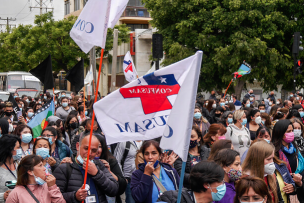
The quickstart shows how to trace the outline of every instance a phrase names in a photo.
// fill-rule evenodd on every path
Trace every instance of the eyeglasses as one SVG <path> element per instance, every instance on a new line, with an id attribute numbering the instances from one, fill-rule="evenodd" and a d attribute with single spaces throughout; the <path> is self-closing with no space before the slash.
<path id="1" fill-rule="evenodd" d="M 44 134 L 40 136 L 44 137 L 48 137 L 48 138 L 55 135 L 50 134 Z"/>

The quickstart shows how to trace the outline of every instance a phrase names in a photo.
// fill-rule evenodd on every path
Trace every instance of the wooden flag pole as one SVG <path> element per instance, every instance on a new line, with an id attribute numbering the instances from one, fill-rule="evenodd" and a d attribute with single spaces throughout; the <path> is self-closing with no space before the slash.
<path id="1" fill-rule="evenodd" d="M 224 97 L 225 98 L 227 92 L 233 80 L 234 79 L 232 79 L 229 84 L 225 92 Z"/>
<path id="2" fill-rule="evenodd" d="M 86 165 L 84 179 L 83 189 L 85 189 L 85 187 L 87 179 L 87 175 L 89 159 L 90 155 L 91 147 L 92 135 L 93 131 L 94 121 L 95 114 L 94 110 L 93 110 L 91 126 L 90 133 L 89 143 L 87 157 L 86 161 Z M 104 48 L 102 48 L 101 53 L 99 68 L 98 75 L 97 84 L 95 90 L 95 94 L 94 103 L 96 103 L 98 94 L 98 88 L 100 80 L 101 71 L 102 65 L 103 56 L 104 52 Z M 81 202 L 84 203 L 84 201 Z"/>

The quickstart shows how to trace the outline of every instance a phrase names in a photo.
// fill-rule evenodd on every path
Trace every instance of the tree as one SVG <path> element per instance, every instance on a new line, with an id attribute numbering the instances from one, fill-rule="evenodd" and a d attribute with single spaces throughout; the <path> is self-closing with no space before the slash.
<path id="1" fill-rule="evenodd" d="M 297 1 L 288 1 L 278 0 L 264 1 L 258 0 L 254 1 L 250 0 L 173 0 L 143 0 L 143 2 L 148 9 L 153 19 L 150 23 L 158 29 L 158 33 L 163 34 L 164 42 L 164 49 L 166 53 L 165 65 L 178 61 L 193 54 L 199 49 L 204 51 L 199 87 L 203 90 L 209 91 L 215 89 L 221 90 L 226 88 L 232 78 L 232 73 L 236 71 L 244 59 L 253 67 L 252 73 L 239 79 L 233 84 L 235 92 L 239 97 L 246 81 L 252 83 L 255 79 L 260 82 L 262 87 L 266 90 L 277 89 L 277 84 L 283 84 L 285 88 L 292 89 L 293 60 L 291 55 L 292 39 L 293 32 L 298 28 L 298 22 L 294 21 L 291 14 L 296 8 L 298 13 L 302 12 L 297 8 L 302 8 L 303 0 Z M 302 79 L 298 84 L 302 87 L 304 84 Z"/>
<path id="2" fill-rule="evenodd" d="M 0 61 L 0 70 L 3 71 L 13 70 L 15 71 L 20 70 L 27 71 L 35 67 L 50 54 L 52 55 L 52 59 L 53 71 L 57 72 L 61 70 L 69 71 L 67 70 L 73 67 L 78 61 L 78 59 L 83 58 L 85 59 L 85 65 L 88 65 L 89 59 L 89 54 L 85 54 L 72 39 L 69 34 L 69 33 L 77 18 L 75 16 L 71 16 L 66 19 L 58 21 L 54 21 L 52 12 L 51 12 L 35 17 L 34 26 L 28 25 L 20 25 L 9 34 L 5 33 L 0 34 L 0 52 L 1 56 Z M 115 26 L 120 32 L 118 44 L 124 43 L 129 41 L 128 27 L 125 25 Z M 112 35 L 113 31 L 112 29 L 108 29 L 105 53 L 107 54 L 113 47 Z"/>

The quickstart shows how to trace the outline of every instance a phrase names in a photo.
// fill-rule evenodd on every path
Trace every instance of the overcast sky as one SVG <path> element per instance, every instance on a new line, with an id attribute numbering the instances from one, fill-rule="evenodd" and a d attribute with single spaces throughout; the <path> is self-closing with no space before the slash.
<path id="1" fill-rule="evenodd" d="M 1 19 L 3 19 L 9 17 L 16 18 L 16 21 L 10 21 L 11 24 L 17 24 L 15 25 L 24 24 L 33 24 L 35 16 L 40 14 L 40 9 L 38 8 L 32 8 L 30 12 L 30 6 L 34 7 L 38 7 L 40 5 L 36 2 L 40 2 L 40 0 L 0 0 L 0 15 Z M 49 7 L 53 7 L 54 9 L 54 19 L 57 20 L 63 19 L 64 15 L 64 0 L 43 0 L 44 3 Z M 0 24 L 5 24 L 7 20 L 0 20 Z M 5 31 L 6 27 L 1 25 L 0 30 Z M 46 12 L 44 8 L 43 13 L 45 13 Z M 45 7 L 45 5 L 42 6 Z"/>

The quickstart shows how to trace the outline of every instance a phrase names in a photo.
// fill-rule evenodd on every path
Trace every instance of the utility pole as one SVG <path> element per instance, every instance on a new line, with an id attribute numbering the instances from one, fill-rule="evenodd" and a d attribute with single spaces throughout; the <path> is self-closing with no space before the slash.
<path id="1" fill-rule="evenodd" d="M 16 21 L 16 18 L 10 18 L 12 17 L 8 18 L 10 17 L 2 18 L 0 16 L 0 20 L 3 20 L 7 22 L 4 24 L 0 24 L 1 28 L 2 26 L 6 26 L 7 30 L 8 33 L 11 27 L 12 26 L 16 27 L 16 24 L 11 24 L 8 22 L 12 21 Z"/>
<path id="2" fill-rule="evenodd" d="M 113 92 L 115 90 L 116 84 L 116 74 L 117 58 L 118 41 L 118 29 L 114 29 L 113 47 L 113 51 L 112 66 L 111 81 L 111 85 L 110 92 Z"/>
<path id="3" fill-rule="evenodd" d="M 298 73 L 301 73 L 301 70 L 297 71 L 298 67 L 297 65 L 298 57 L 300 51 L 303 51 L 303 47 L 301 46 L 302 42 L 302 40 L 301 42 L 302 37 L 300 33 L 301 32 L 295 32 L 293 36 L 294 39 L 293 40 L 292 55 L 293 53 L 294 62 L 293 79 L 294 89 L 294 93 L 296 93 L 296 77 Z"/>
<path id="4" fill-rule="evenodd" d="M 32 8 L 39 8 L 40 10 L 40 15 L 42 15 L 42 10 L 45 9 L 46 9 L 46 12 L 48 12 L 48 9 L 51 9 L 53 12 L 54 8 L 50 7 L 48 7 L 47 2 L 47 0 L 35 0 L 36 4 L 35 6 L 30 6 L 30 12 Z M 52 0 L 50 0 L 51 3 Z"/>

